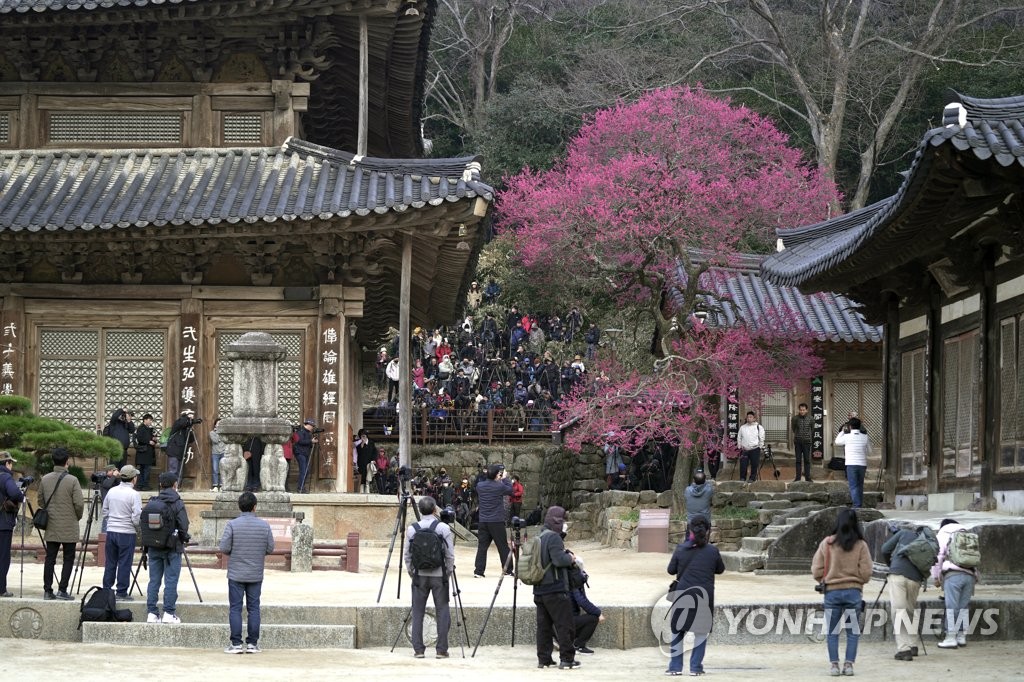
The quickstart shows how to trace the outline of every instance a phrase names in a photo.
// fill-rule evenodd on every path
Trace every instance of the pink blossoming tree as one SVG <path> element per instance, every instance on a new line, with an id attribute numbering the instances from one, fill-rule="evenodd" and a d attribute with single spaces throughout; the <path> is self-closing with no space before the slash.
<path id="1" fill-rule="evenodd" d="M 515 252 L 533 282 L 567 301 L 584 303 L 611 300 L 617 308 L 639 310 L 650 320 L 653 350 L 647 367 L 624 368 L 606 361 L 603 378 L 563 401 L 560 419 L 576 422 L 566 441 L 577 450 L 583 442 L 613 441 L 632 447 L 654 438 L 680 444 L 687 454 L 717 438 L 718 399 L 735 386 L 747 400 L 821 370 L 806 334 L 794 329 L 787 310 L 763 310 L 761 323 L 722 328 L 704 326 L 697 313 L 725 304 L 709 285 L 708 277 L 720 277 L 737 264 L 740 252 L 770 250 L 776 227 L 812 223 L 825 218 L 840 199 L 833 184 L 808 165 L 770 121 L 696 88 L 672 88 L 649 93 L 637 102 L 598 112 L 571 143 L 563 162 L 548 172 L 526 171 L 511 179 L 497 206 L 504 238 L 513 240 Z"/>

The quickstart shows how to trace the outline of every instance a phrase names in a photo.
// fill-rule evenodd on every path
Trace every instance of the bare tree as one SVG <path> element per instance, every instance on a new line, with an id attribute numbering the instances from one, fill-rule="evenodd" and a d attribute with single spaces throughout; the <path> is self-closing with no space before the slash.
<path id="1" fill-rule="evenodd" d="M 776 66 L 788 81 L 788 91 L 744 86 L 729 90 L 748 90 L 799 117 L 807 125 L 816 150 L 818 167 L 834 178 L 842 145 L 853 143 L 859 165 L 850 208 L 861 208 L 867 201 L 871 180 L 893 132 L 927 68 L 942 64 L 982 67 L 998 63 L 1011 64 L 1021 43 L 1005 40 L 1005 36 L 1021 16 L 1024 6 L 997 6 L 990 0 L 942 0 L 884 3 L 871 0 L 794 0 L 770 3 L 766 0 L 736 0 L 700 3 L 705 11 L 719 16 L 730 29 L 732 45 L 714 58 L 718 60 L 737 58 Z M 871 132 L 860 139 L 851 139 L 850 131 L 852 115 L 868 119 L 858 122 Z M 795 108 L 786 94 L 792 94 L 803 108 Z"/>

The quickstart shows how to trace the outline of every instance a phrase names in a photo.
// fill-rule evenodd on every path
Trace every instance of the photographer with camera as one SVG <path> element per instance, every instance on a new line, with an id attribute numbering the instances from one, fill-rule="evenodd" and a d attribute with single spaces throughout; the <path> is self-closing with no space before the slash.
<path id="1" fill-rule="evenodd" d="M 190 409 L 182 410 L 180 417 L 172 425 L 165 452 L 167 457 L 167 468 L 168 472 L 178 475 L 192 429 L 195 424 L 201 424 L 203 420 L 195 418 L 195 412 Z"/>
<path id="2" fill-rule="evenodd" d="M 553 506 L 548 509 L 539 538 L 539 564 L 544 570 L 543 578 L 533 586 L 534 602 L 536 606 L 536 620 L 538 667 L 545 668 L 556 664 L 552 657 L 553 638 L 558 641 L 560 661 L 557 665 L 561 669 L 573 669 L 581 665 L 576 659 L 574 615 L 570 593 L 569 571 L 575 561 L 575 555 L 564 547 L 563 538 L 567 530 L 564 507 Z"/>
<path id="3" fill-rule="evenodd" d="M 158 496 L 151 498 L 143 510 L 143 531 L 144 551 L 148 553 L 149 579 L 147 594 L 147 623 L 164 623 L 177 624 L 182 622 L 176 614 L 177 588 L 181 567 L 182 555 L 189 540 L 189 520 L 184 502 L 177 491 L 177 476 L 169 471 L 159 474 L 158 481 L 160 489 Z M 162 582 L 164 587 L 163 613 L 162 618 L 156 606 Z M 147 533 L 147 529 L 158 523 L 162 525 L 161 532 Z M 173 524 L 167 522 L 173 516 Z"/>
<path id="4" fill-rule="evenodd" d="M 7 576 L 11 561 L 11 549 L 13 537 L 13 531 L 17 521 L 17 514 L 24 499 L 24 494 L 21 486 L 14 481 L 12 473 L 15 461 L 8 451 L 0 451 L 0 597 L 14 597 L 7 589 Z M 25 488 L 33 479 L 24 477 L 20 480 Z"/>
<path id="5" fill-rule="evenodd" d="M 478 536 L 478 548 L 475 562 L 474 577 L 484 578 L 488 550 L 492 540 L 497 547 L 501 565 L 506 572 L 511 572 L 511 568 L 507 566 L 509 551 L 505 522 L 506 517 L 504 498 L 512 495 L 513 487 L 503 464 L 493 464 L 488 468 L 485 478 L 477 482 L 476 487 L 479 509 Z"/>
<path id="6" fill-rule="evenodd" d="M 424 658 L 423 625 L 427 596 L 431 596 L 434 605 L 437 631 L 436 658 L 448 658 L 448 635 L 451 623 L 448 587 L 449 579 L 455 569 L 454 536 L 449 524 L 451 517 L 447 508 L 439 520 L 436 516 L 438 510 L 435 500 L 428 495 L 417 501 L 421 517 L 407 528 L 404 552 L 405 566 L 412 582 L 412 629 L 411 636 L 415 658 Z"/>
<path id="7" fill-rule="evenodd" d="M 108 423 L 102 430 L 102 435 L 119 441 L 122 447 L 122 455 L 120 460 L 116 463 L 119 468 L 127 462 L 127 450 L 131 443 L 131 435 L 135 432 L 136 428 L 134 423 L 131 419 L 131 413 L 121 407 L 114 410 Z"/>
<path id="8" fill-rule="evenodd" d="M 360 479 L 360 488 L 361 492 L 370 492 L 367 470 L 369 463 L 375 460 L 377 453 L 377 447 L 374 442 L 370 439 L 365 428 L 361 428 L 358 432 L 353 448 L 353 464 L 357 467 Z"/>
<path id="9" fill-rule="evenodd" d="M 309 461 L 313 446 L 319 439 L 315 436 L 323 430 L 317 429 L 315 419 L 307 418 L 300 429 L 296 433 L 297 437 L 293 444 L 293 454 L 298 464 L 298 484 L 296 492 L 301 494 L 308 493 L 308 475 Z"/>
<path id="10" fill-rule="evenodd" d="M 140 470 L 138 490 L 147 492 L 150 488 L 150 470 L 156 463 L 155 447 L 157 443 L 157 436 L 153 427 L 153 415 L 146 413 L 142 419 L 142 424 L 136 428 L 136 467 Z"/>
<path id="11" fill-rule="evenodd" d="M 120 484 L 111 489 L 101 505 L 106 524 L 105 567 L 102 584 L 104 588 L 112 588 L 116 584 L 116 596 L 119 600 L 132 601 L 129 591 L 131 576 L 131 565 L 141 518 L 141 497 L 134 487 L 139 472 L 133 465 L 126 465 L 120 469 Z"/>
<path id="12" fill-rule="evenodd" d="M 72 600 L 68 588 L 74 565 L 75 547 L 79 539 L 79 522 L 84 513 L 84 500 L 80 484 L 75 476 L 69 474 L 67 467 L 69 454 L 64 448 L 55 448 L 52 454 L 53 470 L 42 478 L 38 493 L 39 508 L 47 510 L 48 520 L 44 533 L 46 552 L 43 573 L 44 599 Z M 58 590 L 55 595 L 52 588 L 57 552 L 63 550 L 62 569 L 58 584 Z"/>

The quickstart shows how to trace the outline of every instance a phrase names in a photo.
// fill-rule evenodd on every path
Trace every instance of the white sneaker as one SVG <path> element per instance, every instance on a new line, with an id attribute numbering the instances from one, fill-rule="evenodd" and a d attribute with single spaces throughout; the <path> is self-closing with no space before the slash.
<path id="1" fill-rule="evenodd" d="M 160 615 L 153 613 L 149 613 L 147 617 L 147 623 L 160 623 Z"/>
<path id="2" fill-rule="evenodd" d="M 262 651 L 258 645 L 249 642 L 246 646 L 246 653 L 253 654 L 261 653 Z"/>
<path id="3" fill-rule="evenodd" d="M 959 647 L 966 647 L 966 632 L 959 632 L 956 636 L 956 640 Z"/>
<path id="4" fill-rule="evenodd" d="M 243 654 L 246 652 L 245 647 L 241 644 L 232 644 L 225 648 L 224 653 L 229 654 Z"/>
<path id="5" fill-rule="evenodd" d="M 165 624 L 181 624 L 181 619 L 174 614 L 164 612 L 161 622 Z"/>
<path id="6" fill-rule="evenodd" d="M 936 645 L 940 648 L 947 649 L 956 649 L 958 646 L 957 637 L 952 634 L 947 634 L 943 640 Z"/>

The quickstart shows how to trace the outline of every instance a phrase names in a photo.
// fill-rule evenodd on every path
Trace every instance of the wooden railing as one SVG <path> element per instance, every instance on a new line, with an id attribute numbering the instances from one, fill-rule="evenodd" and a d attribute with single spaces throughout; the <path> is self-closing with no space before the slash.
<path id="1" fill-rule="evenodd" d="M 441 412 L 423 407 L 415 409 L 412 418 L 412 442 L 424 445 L 475 442 L 488 444 L 521 441 L 549 441 L 557 438 L 560 432 L 557 424 L 553 424 L 550 412 L 525 407 L 521 411 L 508 408 L 491 409 L 483 415 L 471 411 L 465 412 L 450 410 Z M 394 409 L 377 408 L 363 412 L 363 426 L 375 442 L 397 442 L 399 435 L 398 416 Z"/>

